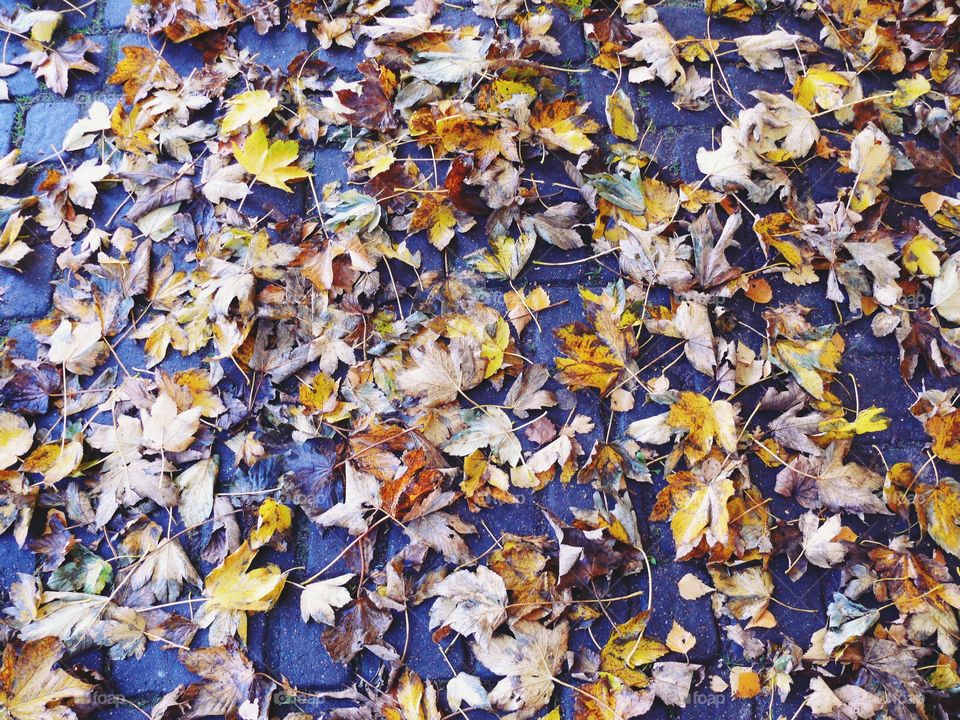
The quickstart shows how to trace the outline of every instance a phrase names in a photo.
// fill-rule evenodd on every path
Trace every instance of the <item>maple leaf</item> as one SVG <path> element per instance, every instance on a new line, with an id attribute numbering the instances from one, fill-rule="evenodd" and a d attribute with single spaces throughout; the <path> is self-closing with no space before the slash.
<path id="1" fill-rule="evenodd" d="M 573 391 L 590 387 L 595 388 L 603 395 L 608 394 L 622 376 L 625 366 L 625 359 L 615 345 L 611 346 L 604 337 L 591 333 L 587 326 L 579 323 L 562 327 L 555 331 L 560 351 L 568 357 L 559 357 L 555 360 L 558 371 L 555 377 Z"/>
<path id="2" fill-rule="evenodd" d="M 960 483 L 950 478 L 943 478 L 935 486 L 926 486 L 916 494 L 916 505 L 921 526 L 937 543 L 941 548 L 960 558 Z"/>
<path id="3" fill-rule="evenodd" d="M 91 73 L 97 73 L 99 69 L 97 65 L 87 60 L 85 56 L 90 52 L 98 53 L 104 48 L 81 34 L 74 34 L 58 47 L 54 48 L 32 39 L 23 43 L 28 52 L 13 61 L 18 64 L 30 63 L 32 69 L 38 78 L 43 79 L 47 86 L 58 95 L 65 96 L 68 84 L 68 71 L 73 70 Z"/>
<path id="4" fill-rule="evenodd" d="M 600 660 L 600 669 L 613 675 L 634 689 L 646 687 L 649 683 L 649 676 L 638 668 L 648 665 L 669 652 L 669 648 L 661 642 L 645 636 L 646 627 L 649 619 L 649 612 L 643 611 L 624 623 L 618 625 L 613 629 L 607 642 L 601 651 Z"/>
<path id="5" fill-rule="evenodd" d="M 587 136 L 600 130 L 599 123 L 585 115 L 588 104 L 572 100 L 558 100 L 553 102 L 536 104 L 530 117 L 530 126 L 536 136 L 540 138 L 546 147 L 552 149 L 561 149 L 574 154 L 586 152 L 595 147 Z"/>
<path id="6" fill-rule="evenodd" d="M 883 477 L 855 463 L 844 463 L 844 457 L 849 446 L 849 441 L 837 441 L 830 446 L 823 457 L 811 458 L 801 455 L 777 475 L 776 491 L 781 494 L 794 497 L 804 508 L 817 509 L 822 507 L 835 512 L 843 510 L 861 513 L 890 514 L 882 500 L 873 493 L 883 487 Z"/>
<path id="7" fill-rule="evenodd" d="M 768 330 L 771 340 L 771 361 L 779 367 L 790 372 L 801 386 L 819 400 L 824 399 L 826 384 L 839 370 L 839 362 L 846 345 L 833 326 L 811 327 L 802 317 L 809 310 L 798 306 L 783 313 L 769 311 L 763 314 L 767 319 Z"/>
<path id="8" fill-rule="evenodd" d="M 818 517 L 813 512 L 808 512 L 800 517 L 798 526 L 803 536 L 802 542 L 803 552 L 807 560 L 814 565 L 825 568 L 834 566 L 843 561 L 846 555 L 847 549 L 842 543 L 835 540 L 842 532 L 841 518 L 838 514 L 829 518 L 821 525 Z"/>
<path id="9" fill-rule="evenodd" d="M 494 632 L 506 619 L 507 592 L 503 579 L 495 572 L 482 565 L 474 572 L 462 570 L 447 576 L 435 588 L 437 598 L 430 612 L 430 628 L 439 627 L 441 633 L 448 628 L 466 636 L 472 636 L 480 644 L 487 644 Z"/>
<path id="10" fill-rule="evenodd" d="M 882 699 L 868 690 L 856 685 L 848 684 L 832 689 L 821 677 L 814 677 L 810 683 L 810 693 L 806 696 L 805 703 L 815 715 L 819 716 L 839 718 L 843 720 L 870 720 L 886 705 Z"/>
<path id="11" fill-rule="evenodd" d="M 229 640 L 224 644 L 193 650 L 182 650 L 179 657 L 185 668 L 204 679 L 172 692 L 174 703 L 186 709 L 173 716 L 188 719 L 216 715 L 232 720 L 266 720 L 275 683 L 256 671 L 247 656 L 234 640 Z M 159 717 L 166 719 L 165 704 L 162 699 L 153 712 Z"/>
<path id="12" fill-rule="evenodd" d="M 912 379 L 920 359 L 922 357 L 929 372 L 936 377 L 943 378 L 960 373 L 960 348 L 949 340 L 944 334 L 938 320 L 928 308 L 922 308 L 908 318 L 903 326 L 897 329 L 896 336 L 900 345 L 900 374 L 906 380 Z"/>
<path id="13" fill-rule="evenodd" d="M 151 48 L 140 46 L 126 45 L 121 48 L 123 56 L 118 62 L 107 83 L 122 85 L 126 102 L 131 105 L 143 99 L 147 92 L 154 88 L 176 89 L 180 83 L 180 77 L 167 61 Z"/>
<path id="14" fill-rule="evenodd" d="M 4 650 L 0 675 L 0 704 L 13 720 L 73 720 L 77 716 L 71 708 L 71 703 L 82 704 L 90 700 L 94 686 L 54 666 L 62 657 L 65 651 L 64 644 L 52 636 L 18 646 L 13 642 L 8 643 Z"/>
<path id="15" fill-rule="evenodd" d="M 529 260 L 535 246 L 536 236 L 523 232 L 517 239 L 506 235 L 498 235 L 489 239 L 490 250 L 482 249 L 468 255 L 465 259 L 474 269 L 490 278 L 504 280 L 514 280 Z"/>
<path id="16" fill-rule="evenodd" d="M 47 358 L 51 363 L 62 364 L 71 372 L 83 375 L 91 375 L 96 367 L 101 364 L 108 354 L 108 348 L 102 340 L 102 330 L 99 323 L 80 323 L 74 324 L 64 318 L 49 339 L 50 347 Z"/>
<path id="17" fill-rule="evenodd" d="M 681 435 L 683 439 L 681 446 L 688 463 L 692 465 L 707 457 L 716 443 L 728 453 L 735 453 L 737 444 L 736 429 L 737 414 L 735 406 L 726 401 L 711 401 L 702 395 L 682 390 L 666 414 L 633 423 L 628 429 L 629 434 L 642 442 L 661 444 L 668 441 L 671 434 Z"/>
<path id="18" fill-rule="evenodd" d="M 215 644 L 228 640 L 236 633 L 246 643 L 247 613 L 267 611 L 274 606 L 284 586 L 286 575 L 274 564 L 252 570 L 248 568 L 258 553 L 248 542 L 244 542 L 207 576 L 204 582 L 204 595 L 207 599 L 197 612 L 196 621 L 201 628 L 209 627 L 211 642 Z"/>
<path id="19" fill-rule="evenodd" d="M 160 393 L 148 412 L 140 412 L 143 431 L 142 442 L 145 448 L 157 452 L 179 452 L 185 450 L 192 444 L 199 426 L 202 407 L 196 406 L 182 412 L 178 408 L 175 400 L 165 393 Z"/>
<path id="20" fill-rule="evenodd" d="M 712 566 L 708 568 L 716 588 L 714 599 L 716 606 L 723 608 L 724 612 L 740 620 L 750 620 L 746 627 L 772 627 L 776 622 L 768 608 L 773 593 L 773 580 L 769 571 L 761 567 L 751 566 L 735 569 Z"/>
<path id="21" fill-rule="evenodd" d="M 233 154 L 239 164 L 258 181 L 287 192 L 293 192 L 287 182 L 308 177 L 309 173 L 297 166 L 291 166 L 297 159 L 299 152 L 299 144 L 292 140 L 268 142 L 265 129 L 259 124 L 245 140 L 242 147 L 234 143 Z"/>
<path id="22" fill-rule="evenodd" d="M 566 622 L 559 622 L 552 630 L 536 622 L 518 621 L 512 627 L 512 634 L 502 633 L 494 636 L 485 644 L 475 642 L 470 645 L 478 660 L 494 674 L 504 676 L 489 693 L 490 703 L 495 709 L 505 713 L 502 720 L 525 720 L 537 714 L 548 702 L 553 692 L 555 675 L 560 671 L 567 648 L 568 638 L 568 627 Z"/>
<path id="23" fill-rule="evenodd" d="M 321 638 L 324 646 L 334 660 L 346 665 L 365 647 L 386 661 L 395 660 L 400 656 L 382 638 L 394 620 L 390 613 L 377 607 L 364 593 L 359 598 L 348 605 L 341 615 L 339 622 L 323 631 Z"/>
<path id="24" fill-rule="evenodd" d="M 427 229 L 427 237 L 430 243 L 439 250 L 443 250 L 455 236 L 454 228 L 458 226 L 459 222 L 453 205 L 431 194 L 423 195 L 411 216 L 408 233 L 413 234 Z"/>
<path id="25" fill-rule="evenodd" d="M 347 605 L 351 600 L 350 592 L 342 586 L 355 576 L 351 573 L 336 577 L 309 583 L 302 589 L 300 604 L 301 616 L 304 622 L 311 619 L 329 626 L 335 625 L 335 610 Z"/>
<path id="26" fill-rule="evenodd" d="M 174 538 L 165 538 L 161 527 L 155 523 L 144 520 L 129 530 L 120 545 L 129 566 L 118 571 L 123 594 L 116 595 L 117 602 L 138 606 L 176 601 L 185 582 L 200 587 L 201 579 L 179 541 Z"/>
<path id="27" fill-rule="evenodd" d="M 673 473 L 667 476 L 667 486 L 658 494 L 656 503 L 650 514 L 650 520 L 659 521 L 670 520 L 676 548 L 676 556 L 679 561 L 709 550 L 713 558 L 720 558 L 729 552 L 728 545 L 730 537 L 728 502 L 734 494 L 735 488 L 730 476 L 732 466 L 724 471 L 712 460 L 713 472 L 709 471 L 705 465 L 702 474 L 690 472 Z"/>
<path id="28" fill-rule="evenodd" d="M 247 124 L 256 124 L 265 118 L 278 107 L 279 103 L 277 99 L 272 97 L 267 90 L 252 90 L 232 96 L 226 103 L 229 109 L 220 122 L 220 134 L 230 134 Z"/>
<path id="29" fill-rule="evenodd" d="M 922 640 L 935 633 L 941 651 L 949 655 L 956 653 L 958 628 L 957 611 L 960 607 L 960 587 L 953 582 L 947 565 L 936 559 L 912 551 L 906 538 L 898 537 L 893 540 L 887 548 L 881 547 L 871 550 L 869 556 L 879 579 L 873 588 L 877 601 L 893 603 L 906 621 L 910 637 L 916 640 Z"/>
<path id="30" fill-rule="evenodd" d="M 650 708 L 654 700 L 653 693 L 639 693 L 629 687 L 613 674 L 602 672 L 595 681 L 581 687 L 575 698 L 574 707 L 574 717 L 578 720 L 624 720 L 645 714 Z M 553 720 L 548 714 L 546 720 Z"/>
<path id="31" fill-rule="evenodd" d="M 463 410 L 461 416 L 466 427 L 447 441 L 443 446 L 444 451 L 457 456 L 466 456 L 480 448 L 489 448 L 498 462 L 516 466 L 520 461 L 522 449 L 507 415 L 500 408 L 486 408 L 482 410 Z"/>
<path id="32" fill-rule="evenodd" d="M 462 360 L 436 343 L 428 343 L 422 348 L 413 348 L 409 351 L 413 367 L 404 370 L 397 375 L 398 386 L 405 392 L 422 399 L 427 405 L 441 405 L 455 401 L 465 388 L 465 380 L 462 369 Z"/>

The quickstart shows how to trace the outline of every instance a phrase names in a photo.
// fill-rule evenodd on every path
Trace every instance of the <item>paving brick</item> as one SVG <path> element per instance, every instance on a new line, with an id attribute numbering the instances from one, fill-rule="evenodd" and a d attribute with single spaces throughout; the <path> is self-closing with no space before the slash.
<path id="1" fill-rule="evenodd" d="M 300 616 L 299 603 L 299 590 L 290 587 L 284 593 L 274 610 L 269 615 L 266 622 L 267 636 L 267 648 L 265 660 L 270 672 L 276 677 L 284 676 L 299 689 L 338 689 L 350 683 L 353 674 L 351 668 L 336 662 L 328 655 L 322 643 L 321 636 L 327 626 L 316 622 L 303 622 Z"/>
<path id="2" fill-rule="evenodd" d="M 4 78 L 7 84 L 9 95 L 13 97 L 24 97 L 32 95 L 37 92 L 40 86 L 39 82 L 31 70 L 29 65 L 19 67 L 18 71 L 9 77 Z M 20 50 L 14 51 L 12 47 L 7 54 L 8 60 L 14 59 L 20 54 Z"/>
<path id="3" fill-rule="evenodd" d="M 33 574 L 35 567 L 35 563 L 32 552 L 19 548 L 11 532 L 0 536 L 0 584 L 0 592 L 5 599 L 11 583 L 15 582 L 19 573 Z"/>
<path id="4" fill-rule="evenodd" d="M 627 90 L 643 110 L 638 113 L 638 117 L 652 121 L 655 127 L 671 126 L 688 128 L 693 127 L 719 127 L 725 124 L 725 119 L 712 103 L 712 99 L 708 97 L 709 107 L 702 111 L 695 111 L 678 108 L 674 104 L 674 93 L 657 81 L 640 85 L 635 92 L 640 96 L 638 97 Z"/>
<path id="5" fill-rule="evenodd" d="M 16 105 L 11 103 L 2 103 L 0 106 L 0 155 L 4 155 L 8 153 L 12 146 L 12 133 L 15 121 L 17 110 Z"/>
<path id="6" fill-rule="evenodd" d="M 162 642 L 152 642 L 147 645 L 145 653 L 140 659 L 130 658 L 112 663 L 111 684 L 114 691 L 130 697 L 166 693 L 181 684 L 188 684 L 196 679 L 179 661 L 176 649 L 165 649 Z"/>
<path id="7" fill-rule="evenodd" d="M 92 101 L 91 95 L 103 88 L 107 75 L 107 59 L 110 47 L 110 38 L 102 35 L 93 35 L 88 38 L 99 45 L 102 49 L 98 53 L 94 53 L 88 56 L 94 58 L 93 62 L 98 66 L 98 71 L 94 73 L 80 72 L 71 72 L 67 98 L 78 104 L 85 105 Z"/>
<path id="8" fill-rule="evenodd" d="M 62 145 L 65 134 L 80 116 L 80 109 L 75 103 L 67 101 L 57 101 L 55 102 L 42 102 L 31 106 L 27 113 L 24 136 L 21 143 L 21 160 L 35 162 L 55 155 Z"/>
<path id="9" fill-rule="evenodd" d="M 53 246 L 46 242 L 33 242 L 33 251 L 19 262 L 19 271 L 0 267 L 0 286 L 5 290 L 0 298 L 0 319 L 25 318 L 37 318 L 46 313 L 50 304 L 52 290 L 50 284 L 54 269 L 55 254 Z"/>
<path id="10" fill-rule="evenodd" d="M 694 182 L 702 178 L 703 174 L 699 171 L 696 160 L 696 155 L 699 148 L 704 147 L 708 149 L 714 149 L 712 133 L 702 130 L 686 130 L 680 133 L 677 143 L 680 165 L 681 178 L 686 182 Z"/>
<path id="11" fill-rule="evenodd" d="M 238 46 L 258 56 L 257 61 L 270 67 L 277 68 L 285 71 L 291 60 L 301 52 L 311 50 L 311 35 L 299 31 L 293 25 L 284 29 L 274 28 L 264 35 L 259 35 L 252 25 L 248 24 L 241 28 L 238 34 Z"/>
<path id="12" fill-rule="evenodd" d="M 106 0 L 103 13 L 103 21 L 106 26 L 110 28 L 120 28 L 125 26 L 126 18 L 131 8 L 131 0 Z"/>

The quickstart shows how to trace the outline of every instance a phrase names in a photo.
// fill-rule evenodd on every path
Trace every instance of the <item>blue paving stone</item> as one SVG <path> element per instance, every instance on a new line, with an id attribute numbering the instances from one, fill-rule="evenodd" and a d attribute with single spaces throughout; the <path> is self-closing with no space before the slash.
<path id="1" fill-rule="evenodd" d="M 705 127 L 710 128 L 722 126 L 725 122 L 723 116 L 713 104 L 712 95 L 705 98 L 709 105 L 705 110 L 697 111 L 681 109 L 674 105 L 674 93 L 657 81 L 643 84 L 634 92 L 639 94 L 639 105 L 642 109 L 637 116 L 652 121 L 655 127 L 673 126 L 678 127 Z M 637 103 L 638 101 L 633 91 L 634 86 L 626 90 Z M 717 97 L 723 97 L 719 91 Z"/>
<path id="2" fill-rule="evenodd" d="M 19 318 L 34 318 L 42 316 L 48 310 L 52 291 L 49 284 L 54 270 L 55 256 L 54 247 L 47 242 L 33 242 L 34 250 L 19 262 L 20 272 L 12 269 L 0 268 L 0 287 L 5 289 L 0 301 L 0 319 Z"/>
<path id="3" fill-rule="evenodd" d="M 9 95 L 13 97 L 24 97 L 32 95 L 41 87 L 40 83 L 31 70 L 29 64 L 18 66 L 18 71 L 14 74 L 5 78 L 8 88 Z M 11 41 L 8 45 L 6 56 L 7 63 L 20 55 L 22 50 L 18 42 Z"/>
<path id="4" fill-rule="evenodd" d="M 339 181 L 344 185 L 348 180 L 347 167 L 344 154 L 340 148 L 335 146 L 321 146 L 314 152 L 314 181 L 319 195 L 323 185 L 329 182 Z"/>
<path id="5" fill-rule="evenodd" d="M 672 561 L 669 557 L 665 562 L 658 562 L 652 567 L 653 583 L 653 610 L 648 626 L 650 636 L 664 641 L 675 620 L 698 640 L 688 656 L 691 662 L 710 665 L 720 656 L 720 639 L 716 621 L 712 612 L 709 595 L 693 601 L 685 600 L 680 597 L 677 585 L 681 578 L 688 573 L 693 573 L 709 584 L 709 578 L 696 563 Z M 631 585 L 639 589 L 647 590 L 646 573 L 631 577 Z M 646 607 L 646 595 L 636 600 L 636 612 Z M 667 660 L 676 659 L 668 656 Z M 624 594 L 618 590 L 617 594 Z"/>
<path id="6" fill-rule="evenodd" d="M 6 340 L 15 342 L 16 354 L 21 357 L 35 358 L 37 354 L 38 346 L 35 337 L 29 327 L 29 323 L 17 323 L 10 326 L 1 337 Z"/>
<path id="7" fill-rule="evenodd" d="M 2 103 L 0 106 L 0 154 L 4 155 L 8 153 L 12 146 L 12 133 L 17 110 L 15 105 L 11 103 Z"/>
<path id="8" fill-rule="evenodd" d="M 82 72 L 71 72 L 67 98 L 78 104 L 85 105 L 92 101 L 94 93 L 102 89 L 106 78 L 106 67 L 110 44 L 110 38 L 100 35 L 89 36 L 90 41 L 97 43 L 102 49 L 98 52 L 88 54 L 87 58 L 92 58 L 92 62 L 98 66 L 98 71 L 94 73 Z"/>
<path id="9" fill-rule="evenodd" d="M 284 29 L 274 28 L 264 35 L 258 35 L 252 24 L 245 24 L 238 33 L 238 47 L 247 49 L 251 54 L 257 55 L 257 61 L 267 66 L 285 71 L 290 62 L 300 53 L 311 49 L 310 39 L 312 35 L 301 32 L 294 26 L 290 26 Z"/>
<path id="10" fill-rule="evenodd" d="M 177 649 L 165 649 L 162 642 L 149 642 L 144 654 L 140 659 L 130 658 L 112 663 L 111 684 L 114 691 L 129 697 L 166 693 L 181 684 L 188 684 L 196 680 L 195 676 L 184 668 L 177 658 Z"/>
<path id="11" fill-rule="evenodd" d="M 47 158 L 55 159 L 57 151 L 61 148 L 65 134 L 80 116 L 80 109 L 75 103 L 67 101 L 57 101 L 55 102 L 43 102 L 32 105 L 27 112 L 24 136 L 21 143 L 21 160 L 34 162 Z"/>
<path id="12" fill-rule="evenodd" d="M 560 56 L 552 56 L 555 61 L 546 61 L 553 64 L 571 67 L 585 66 L 588 60 L 587 42 L 584 36 L 582 23 L 571 20 L 566 13 L 559 11 L 553 13 L 554 21 L 549 36 L 555 38 L 560 46 L 561 52 Z"/>
<path id="13" fill-rule="evenodd" d="M 299 588 L 287 588 L 267 620 L 268 647 L 265 656 L 266 665 L 276 677 L 284 676 L 300 689 L 339 689 L 349 683 L 353 674 L 349 666 L 344 666 L 330 658 L 322 644 L 321 636 L 327 626 L 316 622 L 302 622 L 299 608 Z"/>
<path id="14" fill-rule="evenodd" d="M 106 26 L 112 28 L 121 28 L 125 26 L 126 19 L 131 7 L 131 0 L 107 0 L 104 7 L 103 16 L 103 21 Z"/>
<path id="15" fill-rule="evenodd" d="M 712 134 L 704 130 L 681 131 L 677 142 L 681 177 L 686 182 L 694 182 L 704 177 L 697 167 L 696 158 L 697 150 L 702 147 L 713 150 Z"/>
<path id="16" fill-rule="evenodd" d="M 32 551 L 19 549 L 11 530 L 0 537 L 0 581 L 2 581 L 2 589 L 4 598 L 11 584 L 16 581 L 19 573 L 34 574 L 35 564 Z"/>

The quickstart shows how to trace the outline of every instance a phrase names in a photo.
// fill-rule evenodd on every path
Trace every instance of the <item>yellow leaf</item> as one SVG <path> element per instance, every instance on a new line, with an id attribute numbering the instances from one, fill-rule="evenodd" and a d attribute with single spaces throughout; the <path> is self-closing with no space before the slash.
<path id="1" fill-rule="evenodd" d="M 72 440 L 64 444 L 56 441 L 44 444 L 35 449 L 23 462 L 21 470 L 28 473 L 43 473 L 45 485 L 51 486 L 76 471 L 82 459 L 83 451 L 83 435 L 78 435 Z"/>
<path id="2" fill-rule="evenodd" d="M 35 428 L 27 423 L 27 421 L 17 414 L 6 411 L 0 411 L 0 470 L 10 467 L 18 461 L 20 457 L 30 449 L 33 443 Z"/>
<path id="3" fill-rule="evenodd" d="M 281 535 L 287 532 L 292 526 L 292 511 L 288 506 L 277 502 L 272 498 L 268 498 L 261 505 L 258 511 L 258 526 L 250 533 L 250 544 L 252 548 L 256 549 L 268 543 L 276 535 Z"/>
<path id="4" fill-rule="evenodd" d="M 574 100 L 560 100 L 549 103 L 541 103 L 536 106 L 530 118 L 530 126 L 547 147 L 553 149 L 562 149 L 574 154 L 586 152 L 595 147 L 586 134 L 597 132 L 600 128 L 599 124 L 584 114 L 587 106 Z"/>
<path id="5" fill-rule="evenodd" d="M 708 15 L 716 17 L 725 18 L 742 22 L 746 22 L 754 15 L 755 7 L 753 3 L 748 0 L 705 0 L 705 10 Z"/>
<path id="6" fill-rule="evenodd" d="M 48 43 L 52 40 L 53 34 L 61 22 L 62 14 L 58 12 L 50 11 L 39 11 L 33 14 L 39 16 L 37 20 L 31 28 L 31 38 L 42 43 Z"/>
<path id="7" fill-rule="evenodd" d="M 953 464 L 960 464 L 960 410 L 953 410 L 943 415 L 937 415 L 929 419 L 924 426 L 933 439 L 932 450 L 936 456 Z"/>
<path id="8" fill-rule="evenodd" d="M 942 478 L 938 484 L 918 494 L 916 500 L 919 519 L 922 527 L 939 546 L 956 557 L 960 557 L 960 483 L 950 478 Z"/>
<path id="9" fill-rule="evenodd" d="M 672 651 L 685 654 L 689 652 L 696 644 L 696 638 L 678 623 L 674 621 L 671 629 L 666 638 L 666 644 Z"/>
<path id="10" fill-rule="evenodd" d="M 828 419 L 820 422 L 819 427 L 820 432 L 825 433 L 827 438 L 834 439 L 848 438 L 858 435 L 886 430 L 890 424 L 889 418 L 884 415 L 884 409 L 873 406 L 860 412 L 852 422 L 842 417 Z"/>
<path id="11" fill-rule="evenodd" d="M 905 269 L 914 274 L 921 273 L 927 277 L 936 277 L 940 275 L 941 265 L 937 252 L 940 248 L 936 241 L 927 235 L 918 234 L 905 245 L 902 252 L 903 256 L 903 262 Z"/>
<path id="12" fill-rule="evenodd" d="M 240 165 L 259 181 L 276 188 L 292 193 L 286 182 L 308 177 L 309 173 L 297 166 L 291 166 L 299 155 L 299 144 L 292 140 L 269 143 L 263 126 L 258 126 L 246 139 L 242 148 L 234 144 L 234 156 Z"/>
<path id="13" fill-rule="evenodd" d="M 270 95 L 267 90 L 253 90 L 233 96 L 225 102 L 230 108 L 221 121 L 220 133 L 229 134 L 249 123 L 256 123 L 267 117 L 279 104 L 278 100 Z"/>
<path id="14" fill-rule="evenodd" d="M 537 313 L 549 307 L 550 299 L 546 291 L 542 287 L 538 286 L 524 296 L 521 291 L 508 291 L 504 296 L 504 302 L 508 311 L 507 316 L 519 334 L 534 317 L 532 313 Z"/>
<path id="15" fill-rule="evenodd" d="M 733 667 L 731 670 L 730 679 L 731 693 L 733 697 L 740 699 L 747 699 L 755 697 L 759 693 L 761 688 L 759 675 L 751 669 L 746 667 Z"/>
<path id="16" fill-rule="evenodd" d="M 737 619 L 750 621 L 747 627 L 772 627 L 775 622 L 768 610 L 774 586 L 772 577 L 769 571 L 757 566 L 730 569 L 719 566 L 709 566 L 708 568 L 718 593 L 725 596 L 726 609 Z"/>
<path id="17" fill-rule="evenodd" d="M 695 600 L 709 593 L 714 592 L 714 589 L 709 586 L 691 573 L 687 573 L 682 577 L 678 583 L 678 589 L 681 597 L 686 600 Z"/>
<path id="18" fill-rule="evenodd" d="M 727 506 L 735 491 L 733 481 L 726 475 L 720 472 L 709 478 L 689 471 L 668 474 L 666 487 L 659 492 L 656 503 L 650 514 L 650 520 L 657 521 L 670 520 L 676 547 L 677 560 L 709 551 L 719 557 L 730 553 L 726 549 L 730 540 L 730 516 Z"/>
<path id="19" fill-rule="evenodd" d="M 522 232 L 519 237 L 515 238 L 504 235 L 489 238 L 490 250 L 480 250 L 467 256 L 465 260 L 469 265 L 479 272 L 490 278 L 504 280 L 514 280 L 530 258 L 535 245 L 536 239 L 534 235 Z"/>
<path id="20" fill-rule="evenodd" d="M 731 453 L 735 452 L 737 443 L 735 419 L 735 410 L 728 401 L 711 401 L 703 395 L 688 391 L 680 391 L 677 402 L 671 405 L 665 423 L 670 427 L 684 431 L 686 435 L 683 450 L 687 460 L 691 465 L 700 461 L 708 455 L 715 441 L 725 450 Z"/>
<path id="21" fill-rule="evenodd" d="M 4 650 L 0 672 L 0 716 L 14 720 L 50 720 L 76 718 L 75 714 L 67 703 L 74 700 L 82 704 L 88 703 L 94 686 L 83 681 L 54 666 L 62 657 L 65 651 L 64 643 L 54 637 L 46 637 L 17 647 L 14 643 L 8 643 Z"/>
<path id="22" fill-rule="evenodd" d="M 154 88 L 175 89 L 180 83 L 179 76 L 169 63 L 151 48 L 142 46 L 122 46 L 123 57 L 117 64 L 115 70 L 106 82 L 113 84 L 123 85 L 125 100 L 131 105 L 140 100 L 148 87 Z"/>
<path id="23" fill-rule="evenodd" d="M 850 86 L 850 81 L 842 74 L 831 70 L 824 66 L 816 66 L 809 69 L 804 75 L 798 76 L 793 88 L 793 95 L 796 102 L 806 109 L 812 112 L 818 108 L 829 109 L 835 106 L 834 102 L 839 99 L 842 104 L 843 92 L 838 88 L 846 88 Z"/>
<path id="24" fill-rule="evenodd" d="M 246 612 L 266 612 L 275 604 L 283 588 L 286 576 L 275 564 L 247 571 L 258 551 L 245 541 L 238 549 L 226 557 L 222 563 L 211 571 L 204 583 L 204 595 L 207 599 L 198 612 L 196 620 L 201 627 L 215 626 L 211 631 L 211 643 L 223 642 L 237 631 L 242 640 L 246 640 Z"/>
<path id="25" fill-rule="evenodd" d="M 425 230 L 430 243 L 439 250 L 443 250 L 455 236 L 454 228 L 458 224 L 453 207 L 446 198 L 441 199 L 435 194 L 424 194 L 412 215 L 408 229 L 408 235 Z"/>
<path id="26" fill-rule="evenodd" d="M 556 378 L 572 390 L 576 391 L 591 387 L 597 389 L 604 395 L 612 389 L 623 373 L 625 365 L 623 359 L 599 336 L 589 332 L 585 326 L 577 324 L 562 327 L 555 332 L 560 345 L 559 350 L 567 357 L 557 357 L 555 361 L 558 371 Z"/>
<path id="27" fill-rule="evenodd" d="M 628 685 L 634 688 L 644 688 L 649 682 L 648 676 L 638 668 L 653 662 L 668 652 L 668 648 L 658 641 L 643 636 L 650 613 L 644 611 L 627 621 L 615 627 L 601 653 L 600 669 L 615 676 Z"/>
<path id="28" fill-rule="evenodd" d="M 624 90 L 619 89 L 606 97 L 606 118 L 611 131 L 616 136 L 632 142 L 637 140 L 639 133 L 634 117 L 634 109 L 628 96 Z"/>
<path id="29" fill-rule="evenodd" d="M 775 341 L 771 359 L 778 366 L 789 371 L 801 386 L 818 400 L 824 400 L 825 382 L 839 371 L 839 364 L 845 345 L 841 335 L 833 333 L 832 328 L 824 328 L 816 331 L 819 337 L 811 333 L 795 340 L 782 338 Z"/>
<path id="30" fill-rule="evenodd" d="M 929 80 L 918 74 L 911 78 L 904 78 L 896 82 L 896 89 L 890 101 L 894 107 L 905 108 L 911 106 L 921 97 L 931 90 L 931 86 Z"/>

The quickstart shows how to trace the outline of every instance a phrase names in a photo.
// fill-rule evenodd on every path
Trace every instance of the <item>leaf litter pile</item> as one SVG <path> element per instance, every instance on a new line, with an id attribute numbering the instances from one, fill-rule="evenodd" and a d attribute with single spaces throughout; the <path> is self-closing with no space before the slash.
<path id="1" fill-rule="evenodd" d="M 57 249 L 52 311 L 31 325 L 36 352 L 7 339 L 0 355 L 0 528 L 33 554 L 37 568 L 4 588 L 0 717 L 12 720 L 71 720 L 99 714 L 112 680 L 72 659 L 92 647 L 134 664 L 153 643 L 198 677 L 139 708 L 154 720 L 208 716 L 261 720 L 295 710 L 300 718 L 419 720 L 476 717 L 619 720 L 682 709 L 707 696 L 715 716 L 809 717 L 947 720 L 960 714 L 957 559 L 960 555 L 960 418 L 955 380 L 960 371 L 960 145 L 960 9 L 952 2 L 706 0 L 703 37 L 675 35 L 644 2 L 543 4 L 481 0 L 466 9 L 439 3 L 138 0 L 126 22 L 145 44 L 125 47 L 110 78 L 123 98 L 86 106 L 46 168 L 28 168 L 15 150 L 0 161 L 3 216 L 0 265 L 17 272 L 47 243 Z M 23 45 L 0 69 L 34 73 L 51 92 L 70 97 L 71 84 L 106 61 L 98 43 L 65 30 L 61 13 L 21 10 L 2 19 L 3 31 Z M 261 666 L 248 628 L 292 595 L 304 623 L 322 625 L 317 662 L 349 665 L 351 680 L 327 692 L 308 692 Z M 697 182 L 680 181 L 647 119 L 643 96 L 664 91 L 682 119 L 717 112 L 713 142 L 696 151 Z M 320 48 L 276 69 L 237 43 L 239 30 L 308 32 Z M 678 623 L 658 634 L 648 624 L 711 611 L 734 653 L 696 664 L 698 633 Z M 928 439 L 912 457 L 895 439 L 885 407 L 861 404 L 858 383 L 876 385 Z M 564 62 L 562 34 L 586 38 L 592 75 L 610 83 L 591 104 L 577 62 Z M 799 632 L 795 618 L 819 610 L 783 588 L 829 585 L 822 628 Z M 898 349 L 900 360 L 856 377 L 843 368 L 867 345 Z M 182 76 L 162 55 L 177 42 L 195 46 L 202 66 Z M 441 662 L 442 679 L 409 649 L 428 625 Z M 314 149 L 345 171 L 348 182 L 319 182 Z M 781 91 L 733 92 L 732 72 Z M 282 211 L 287 192 L 306 198 L 304 213 Z M 362 58 L 341 71 L 323 59 Z M 323 551 L 304 569 L 308 540 Z"/>

